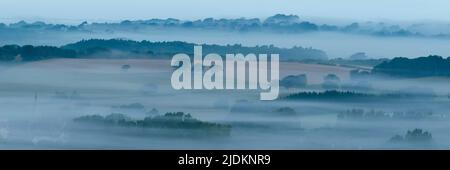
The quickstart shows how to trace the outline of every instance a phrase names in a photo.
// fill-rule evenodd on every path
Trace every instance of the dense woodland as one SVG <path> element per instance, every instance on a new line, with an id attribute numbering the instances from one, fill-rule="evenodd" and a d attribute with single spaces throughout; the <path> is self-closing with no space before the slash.
<path id="1" fill-rule="evenodd" d="M 374 67 L 372 72 L 373 74 L 394 76 L 399 77 L 416 77 L 439 76 L 450 76 L 450 58 L 444 58 L 440 56 L 432 55 L 427 57 L 421 57 L 413 59 L 410 59 L 402 57 L 395 58 L 389 61 L 386 61 Z"/>
<path id="2" fill-rule="evenodd" d="M 158 57 L 169 58 L 178 53 L 193 54 L 193 48 L 196 44 L 178 41 L 168 42 L 163 42 L 137 41 L 117 39 L 104 40 L 98 39 L 92 39 L 90 40 L 83 40 L 76 43 L 66 45 L 61 47 L 39 46 L 35 46 L 27 45 L 23 46 L 13 45 L 6 45 L 0 48 L 0 61 L 15 61 L 19 60 L 26 61 L 32 61 L 55 58 L 79 58 L 100 57 L 107 58 L 114 56 L 124 58 L 156 58 Z M 260 54 L 279 54 L 282 61 L 283 60 L 302 60 L 306 59 L 323 60 L 327 59 L 326 53 L 320 50 L 309 48 L 298 47 L 288 48 L 279 48 L 271 45 L 269 46 L 264 46 L 246 47 L 238 44 L 222 46 L 220 45 L 202 45 L 203 49 L 203 54 L 217 53 L 223 56 L 226 54 L 240 53 L 245 54 L 251 53 Z"/>

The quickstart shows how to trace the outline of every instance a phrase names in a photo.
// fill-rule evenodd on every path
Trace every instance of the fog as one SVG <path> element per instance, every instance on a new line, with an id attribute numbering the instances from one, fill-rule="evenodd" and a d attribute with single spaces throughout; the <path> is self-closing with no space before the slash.
<path id="1" fill-rule="evenodd" d="M 226 45 L 227 44 L 241 44 L 247 46 L 265 45 L 272 44 L 276 46 L 289 48 L 295 46 L 310 47 L 325 51 L 330 58 L 345 58 L 357 52 L 365 52 L 370 58 L 381 58 L 406 57 L 413 58 L 411 57 L 427 56 L 431 54 L 445 56 L 449 56 L 450 52 L 449 44 L 450 40 L 446 39 L 423 38 L 407 37 L 381 37 L 364 35 L 324 32 L 320 32 L 297 34 L 262 33 L 256 32 L 243 33 L 210 31 L 179 31 L 162 30 L 153 33 L 149 33 L 148 36 L 132 35 L 124 35 L 121 37 L 127 37 L 131 39 L 138 40 L 171 41 L 175 41 L 179 40 L 189 42 Z"/>
<path id="2" fill-rule="evenodd" d="M 272 44 L 276 46 L 289 48 L 294 46 L 309 47 L 322 50 L 326 52 L 329 58 L 345 58 L 358 52 L 365 52 L 367 56 L 371 58 L 416 57 L 434 55 L 449 56 L 450 52 L 449 44 L 450 40 L 443 38 L 411 37 L 413 36 L 401 37 L 386 37 L 348 33 L 324 32 L 298 33 L 249 32 L 238 32 L 207 30 L 184 30 L 173 28 L 167 28 L 163 29 L 149 29 L 133 32 L 129 31 L 99 32 L 100 33 L 93 32 L 89 33 L 77 32 L 70 33 L 49 31 L 37 32 L 32 31 L 0 32 L 1 37 L 0 45 L 14 44 L 23 45 L 43 45 L 60 46 L 86 39 L 98 38 L 103 39 L 119 38 L 135 40 L 164 41 L 183 41 L 204 44 L 217 44 L 221 45 L 234 44 L 241 44 L 245 46 L 268 45 Z"/>
<path id="3" fill-rule="evenodd" d="M 295 74 L 307 74 L 311 80 L 305 88 L 291 89 L 282 88 L 279 99 L 274 101 L 260 101 L 258 90 L 220 90 L 216 91 L 200 90 L 172 90 L 170 83 L 170 77 L 173 70 L 167 60 L 125 59 L 54 59 L 25 63 L 2 64 L 0 71 L 0 148 L 5 149 L 381 149 L 401 149 L 405 148 L 420 149 L 448 149 L 450 145 L 448 112 L 450 108 L 448 94 L 450 90 L 447 78 L 436 79 L 431 83 L 425 79 L 407 79 L 395 80 L 379 78 L 368 80 L 372 88 L 366 93 L 383 93 L 387 91 L 400 91 L 406 89 L 412 93 L 417 89 L 426 89 L 427 93 L 431 91 L 440 95 L 434 98 L 422 97 L 411 99 L 391 99 L 371 101 L 341 101 L 332 99 L 326 101 L 304 100 L 287 100 L 283 96 L 302 91 L 324 91 L 320 86 L 324 75 L 339 72 L 343 85 L 356 83 L 348 77 L 348 69 L 334 66 L 311 65 L 308 67 L 320 67 L 320 75 L 300 63 L 296 67 L 294 63 L 280 63 L 280 77 Z M 198 120 L 231 125 L 230 135 L 220 136 L 209 135 L 201 130 L 200 135 L 192 135 L 172 129 L 111 126 L 78 123 L 73 120 L 81 116 L 98 114 L 104 116 L 113 113 L 121 113 L 135 119 L 178 111 L 189 113 Z M 339 118 L 339 114 L 352 109 L 364 109 L 367 113 L 371 110 L 388 112 L 416 112 L 425 113 L 432 112 L 431 116 L 409 119 L 403 118 L 365 119 Z M 388 141 L 395 135 L 404 135 L 407 131 L 419 128 L 425 130 L 433 135 L 432 141 L 427 143 L 393 143 Z M 124 107 L 137 102 L 145 108 Z M 295 112 L 279 110 L 284 107 L 288 107 Z M 131 65 L 126 71 L 120 67 L 126 64 Z M 148 112 L 154 108 L 158 113 Z"/>

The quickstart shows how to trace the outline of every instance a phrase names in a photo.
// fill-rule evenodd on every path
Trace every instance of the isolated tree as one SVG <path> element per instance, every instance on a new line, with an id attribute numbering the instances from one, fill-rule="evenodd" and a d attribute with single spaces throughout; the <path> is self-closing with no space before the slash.
<path id="1" fill-rule="evenodd" d="M 130 65 L 126 64 L 127 65 L 122 65 L 121 69 L 122 67 L 122 70 L 126 71 L 130 69 L 132 67 Z"/>
<path id="2" fill-rule="evenodd" d="M 324 77 L 324 81 L 322 85 L 323 88 L 328 89 L 338 89 L 340 85 L 340 79 L 337 75 L 333 74 L 328 74 L 328 75 Z"/>
<path id="3" fill-rule="evenodd" d="M 298 75 L 290 75 L 284 78 L 280 81 L 280 85 L 283 87 L 290 88 L 298 88 L 305 87 L 307 84 L 307 78 L 305 74 L 302 74 Z"/>

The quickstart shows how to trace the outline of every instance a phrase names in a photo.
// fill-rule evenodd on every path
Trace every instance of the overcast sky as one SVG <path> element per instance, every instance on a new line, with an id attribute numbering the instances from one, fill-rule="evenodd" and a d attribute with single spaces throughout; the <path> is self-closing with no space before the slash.
<path id="1" fill-rule="evenodd" d="M 333 19 L 370 20 L 401 20 L 410 21 L 421 20 L 450 21 L 450 0 L 340 0 L 0 0 L 0 18 L 3 22 L 12 21 L 20 19 L 30 20 L 61 21 L 78 21 L 82 20 L 93 21 L 114 21 L 128 19 L 166 18 L 170 17 L 184 19 L 197 19 L 207 17 L 223 17 L 227 18 L 242 17 L 254 17 L 263 18 L 277 13 L 294 14 L 301 16 Z"/>

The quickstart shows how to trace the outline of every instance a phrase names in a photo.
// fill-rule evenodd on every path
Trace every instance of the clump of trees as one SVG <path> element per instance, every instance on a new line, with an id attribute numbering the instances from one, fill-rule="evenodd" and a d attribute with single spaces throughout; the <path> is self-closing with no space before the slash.
<path id="1" fill-rule="evenodd" d="M 77 57 L 77 53 L 75 50 L 59 48 L 60 47 L 42 46 L 37 46 L 27 45 L 23 46 L 13 45 L 6 45 L 1 47 L 0 48 L 0 61 L 16 61 L 19 57 L 21 61 L 34 61 L 55 58 L 73 58 Z"/>
<path id="2" fill-rule="evenodd" d="M 396 135 L 392 137 L 389 141 L 389 142 L 396 143 L 404 143 L 419 144 L 428 143 L 432 142 L 432 134 L 429 132 L 425 131 L 421 129 L 416 129 L 412 130 L 408 130 L 406 134 L 404 136 L 400 135 Z"/>
<path id="3" fill-rule="evenodd" d="M 435 55 L 431 55 L 427 57 L 421 57 L 413 59 L 406 58 L 402 57 L 398 57 L 375 66 L 372 71 L 373 74 L 380 75 L 385 75 L 397 77 L 416 77 L 439 76 L 450 76 L 450 58 L 444 58 L 440 56 Z"/>
<path id="4" fill-rule="evenodd" d="M 280 86 L 287 88 L 302 88 L 307 86 L 307 76 L 304 74 L 300 74 L 298 75 L 290 75 L 286 77 L 283 78 L 280 82 Z"/>
<path id="5" fill-rule="evenodd" d="M 337 75 L 333 74 L 328 74 L 328 75 L 324 77 L 324 81 L 322 85 L 323 88 L 326 89 L 330 90 L 333 89 L 339 89 L 341 81 L 339 77 Z"/>
<path id="6" fill-rule="evenodd" d="M 106 116 L 96 115 L 90 115 L 78 117 L 74 119 L 75 122 L 82 123 L 87 123 L 96 125 L 113 126 L 126 127 L 149 128 L 175 129 L 196 130 L 200 130 L 210 132 L 212 131 L 216 134 L 229 134 L 231 127 L 230 125 L 201 121 L 197 119 L 192 117 L 190 114 L 182 112 L 169 112 L 162 115 L 148 116 L 143 119 L 139 120 L 133 119 L 123 114 L 118 113 L 114 113 Z"/>
<path id="7" fill-rule="evenodd" d="M 125 71 L 127 71 L 132 67 L 128 64 L 124 64 L 126 65 L 122 65 L 121 69 Z"/>
<path id="8" fill-rule="evenodd" d="M 355 69 L 350 72 L 350 76 L 352 80 L 365 80 L 372 76 L 381 76 L 413 78 L 426 77 L 437 76 L 441 76 L 450 77 L 450 57 L 445 58 L 441 56 L 433 55 L 425 57 L 413 58 L 397 57 L 390 60 L 386 59 L 380 59 L 377 64 L 373 66 L 373 68 L 370 72 L 366 70 L 362 69 Z M 329 61 L 336 61 L 333 59 Z"/>
<path id="9" fill-rule="evenodd" d="M 375 101 L 398 100 L 400 99 L 405 100 L 413 100 L 418 98 L 422 99 L 425 97 L 433 98 L 437 95 L 429 94 L 414 94 L 402 92 L 380 93 L 374 94 L 368 93 L 364 93 L 352 91 L 332 90 L 327 90 L 322 92 L 310 91 L 300 92 L 287 95 L 282 99 L 297 100 L 324 100 L 343 101 Z"/>
<path id="10" fill-rule="evenodd" d="M 311 91 L 309 92 L 301 92 L 293 94 L 291 94 L 285 97 L 285 99 L 298 100 L 327 100 L 348 99 L 361 99 L 365 98 L 374 97 L 375 95 L 360 93 L 349 91 L 348 91 L 326 90 L 328 91 L 320 92 Z"/>

